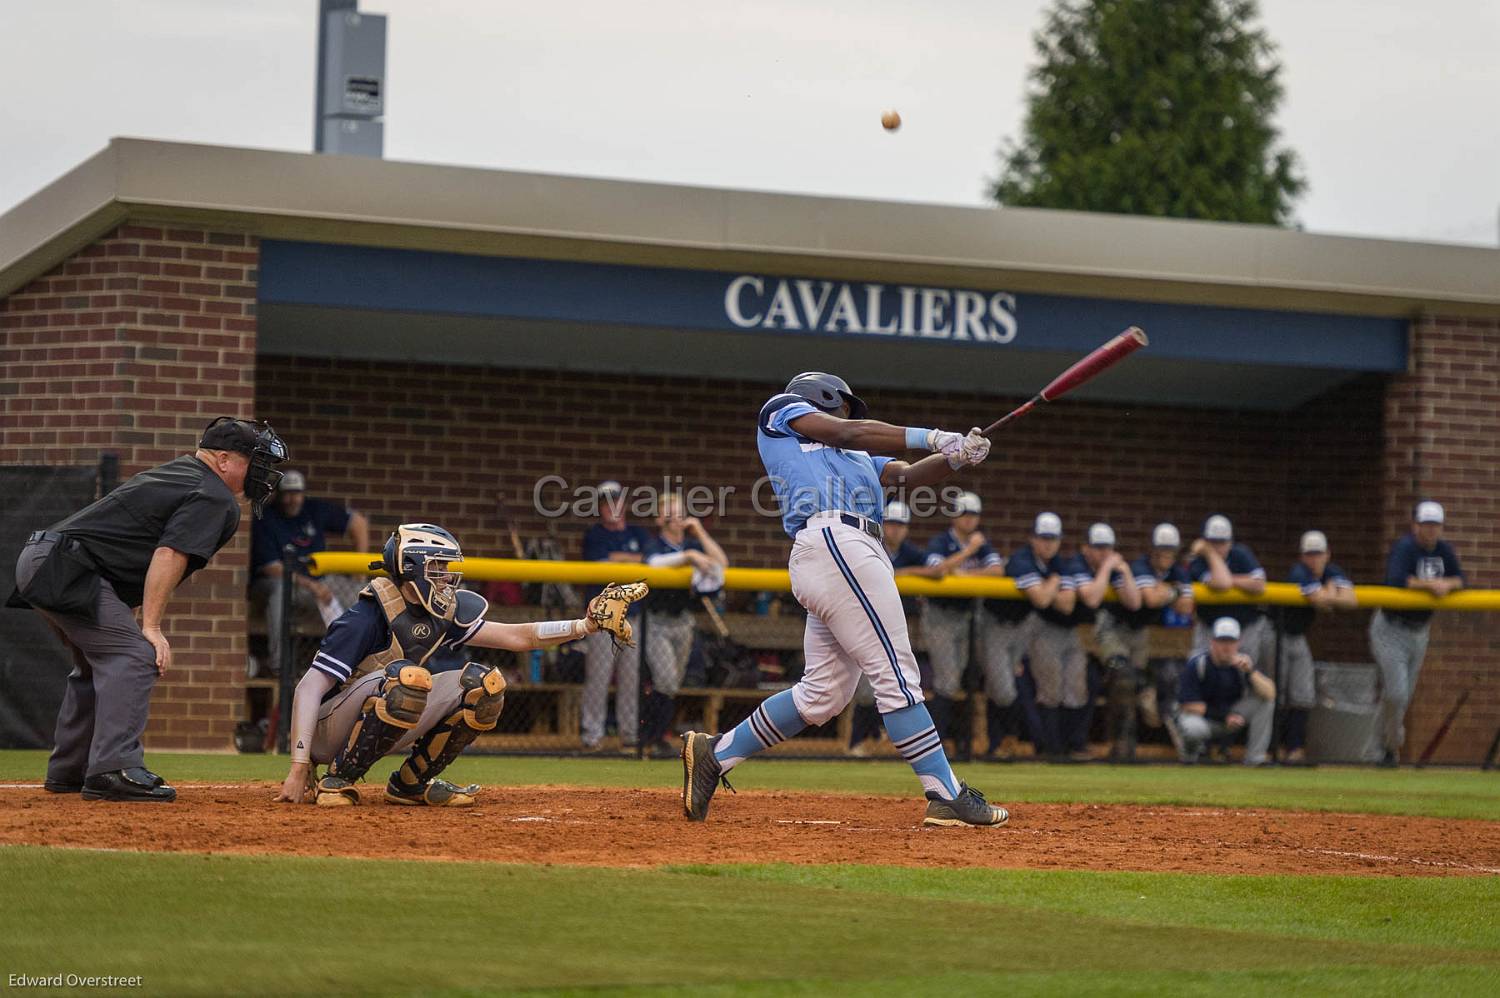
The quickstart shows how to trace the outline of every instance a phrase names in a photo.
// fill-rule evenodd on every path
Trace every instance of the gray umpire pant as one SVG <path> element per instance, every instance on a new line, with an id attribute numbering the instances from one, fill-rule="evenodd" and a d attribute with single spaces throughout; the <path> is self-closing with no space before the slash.
<path id="1" fill-rule="evenodd" d="M 929 601 L 924 605 L 921 618 L 923 638 L 933 672 L 933 694 L 953 701 L 961 695 L 962 677 L 970 656 L 972 632 L 975 611 L 969 603 L 961 607 L 940 606 Z"/>
<path id="2" fill-rule="evenodd" d="M 984 674 L 986 699 L 997 707 L 1009 707 L 1017 698 L 1016 674 L 1039 621 L 1034 615 L 1029 615 L 1020 622 L 1003 622 L 981 608 L 976 614 L 980 659 Z"/>
<path id="3" fill-rule="evenodd" d="M 1294 709 L 1311 709 L 1316 703 L 1315 675 L 1313 655 L 1306 634 L 1295 635 L 1283 634 L 1281 648 L 1282 680 L 1285 684 L 1287 706 Z"/>
<path id="4" fill-rule="evenodd" d="M 690 611 L 666 614 L 645 612 L 649 620 L 645 627 L 645 654 L 654 689 L 664 696 L 675 697 L 680 690 L 692 649 L 695 631 L 694 617 Z"/>
<path id="5" fill-rule="evenodd" d="M 585 664 L 585 680 L 581 706 L 582 740 L 587 747 L 594 747 L 603 739 L 607 714 L 607 695 L 612 679 L 616 688 L 616 717 L 620 739 L 623 745 L 635 746 L 639 733 L 639 645 L 615 647 L 608 632 L 598 631 L 584 638 Z"/>
<path id="6" fill-rule="evenodd" d="M 81 784 L 86 777 L 144 765 L 144 754 L 141 739 L 147 722 L 150 696 L 157 678 L 154 647 L 144 638 L 131 609 L 118 596 L 108 581 L 102 579 L 93 619 L 37 609 L 61 636 L 73 659 L 55 729 L 54 748 L 48 762 L 47 779 L 64 784 Z M 16 564 L 17 586 L 24 589 L 52 550 L 54 541 L 44 540 L 25 545 Z"/>
<path id="7" fill-rule="evenodd" d="M 1377 610 L 1372 616 L 1369 628 L 1371 652 L 1380 670 L 1382 690 L 1382 733 L 1384 748 L 1391 752 L 1399 752 L 1405 740 L 1404 718 L 1424 661 L 1430 633 L 1430 620 L 1416 627 L 1409 627 L 1386 615 L 1383 610 Z"/>
<path id="8" fill-rule="evenodd" d="M 1274 720 L 1274 701 L 1262 699 L 1253 693 L 1247 693 L 1231 707 L 1229 712 L 1244 717 L 1246 721 L 1247 743 L 1244 761 L 1246 765 L 1258 765 L 1266 761 Z M 1210 739 L 1224 738 L 1232 734 L 1226 723 L 1183 712 L 1178 715 L 1177 722 L 1183 745 L 1183 758 L 1196 758 Z"/>
<path id="9" fill-rule="evenodd" d="M 320 707 L 311 753 L 313 764 L 327 765 L 347 743 L 349 735 L 362 713 L 366 700 L 377 692 L 385 677 L 384 671 L 377 669 L 353 680 Z M 417 724 L 402 735 L 391 751 L 394 755 L 408 752 L 413 744 L 458 709 L 462 698 L 461 678 L 464 670 L 455 669 L 431 675 L 432 683 L 423 712 Z"/>
<path id="10" fill-rule="evenodd" d="M 1076 627 L 1065 627 L 1039 619 L 1030 646 L 1030 665 L 1036 689 L 1036 702 L 1039 707 L 1050 708 L 1055 707 L 1080 708 L 1088 705 L 1087 656 Z"/>

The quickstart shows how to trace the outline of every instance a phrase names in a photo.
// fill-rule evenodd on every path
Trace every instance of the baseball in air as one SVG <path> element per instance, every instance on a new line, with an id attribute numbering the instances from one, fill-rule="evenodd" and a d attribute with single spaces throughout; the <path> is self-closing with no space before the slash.
<path id="1" fill-rule="evenodd" d="M 901 125 L 901 117 L 897 111 L 893 110 L 886 110 L 881 117 L 882 126 L 889 132 L 893 132 L 899 129 Z"/>

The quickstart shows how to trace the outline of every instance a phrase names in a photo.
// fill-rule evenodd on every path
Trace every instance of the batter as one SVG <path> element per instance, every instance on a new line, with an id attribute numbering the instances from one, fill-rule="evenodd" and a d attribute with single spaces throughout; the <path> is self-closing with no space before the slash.
<path id="1" fill-rule="evenodd" d="M 925 825 L 1001 825 L 1009 814 L 955 778 L 925 702 L 890 559 L 881 540 L 885 489 L 932 485 L 984 460 L 991 446 L 977 428 L 966 434 L 887 424 L 867 419 L 867 406 L 840 377 L 814 371 L 799 375 L 761 407 L 757 427 L 758 450 L 781 506 L 784 530 L 794 541 L 789 566 L 793 593 L 807 612 L 804 674 L 796 685 L 765 700 L 746 720 L 725 735 L 689 733 L 684 742 L 684 810 L 689 820 L 705 820 L 714 793 L 725 774 L 748 757 L 837 716 L 850 702 L 862 673 L 869 678 L 889 739 L 916 772 L 928 800 Z M 868 452 L 923 448 L 937 453 L 911 464 Z"/>

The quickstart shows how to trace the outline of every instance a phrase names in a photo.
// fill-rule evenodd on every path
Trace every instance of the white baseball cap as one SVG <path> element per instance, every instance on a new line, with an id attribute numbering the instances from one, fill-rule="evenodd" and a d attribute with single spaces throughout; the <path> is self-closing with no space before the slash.
<path id="1" fill-rule="evenodd" d="M 1060 538 L 1062 531 L 1062 524 L 1060 519 L 1055 513 L 1043 512 L 1036 517 L 1033 532 L 1035 536 L 1043 538 Z"/>
<path id="2" fill-rule="evenodd" d="M 302 472 L 293 470 L 284 473 L 277 487 L 277 492 L 306 492 L 306 479 Z"/>
<path id="3" fill-rule="evenodd" d="M 1088 530 L 1087 537 L 1087 544 L 1091 546 L 1113 546 L 1116 542 L 1115 532 L 1107 523 L 1099 522 L 1091 525 Z"/>
<path id="4" fill-rule="evenodd" d="M 1416 506 L 1415 519 L 1417 523 L 1433 523 L 1440 524 L 1444 523 L 1444 511 L 1442 506 L 1434 501 L 1422 501 Z"/>
<path id="5" fill-rule="evenodd" d="M 1300 553 L 1327 553 L 1329 549 L 1327 537 L 1322 531 L 1314 530 L 1309 530 L 1301 536 L 1299 547 Z"/>
<path id="6" fill-rule="evenodd" d="M 956 500 L 953 515 L 957 516 L 967 514 L 978 514 L 982 512 L 982 501 L 976 493 L 969 491 L 965 491 L 960 494 Z"/>
<path id="7" fill-rule="evenodd" d="M 1203 534 L 1204 539 L 1211 541 L 1233 541 L 1233 530 L 1230 520 L 1223 515 L 1215 514 L 1207 518 L 1204 525 Z"/>
<path id="8" fill-rule="evenodd" d="M 1238 640 L 1241 636 L 1241 628 L 1239 622 L 1231 617 L 1220 617 L 1214 621 L 1212 628 L 1212 639 L 1217 640 Z"/>
<path id="9" fill-rule="evenodd" d="M 906 504 L 899 501 L 892 501 L 885 507 L 883 518 L 885 522 L 890 523 L 906 524 L 910 522 L 910 511 Z"/>
<path id="10" fill-rule="evenodd" d="M 600 495 L 621 495 L 623 492 L 623 488 L 619 482 L 615 480 L 605 480 L 599 484 L 597 490 Z"/>
<path id="11" fill-rule="evenodd" d="M 1181 548 L 1181 542 L 1180 532 L 1173 524 L 1163 522 L 1154 528 L 1152 534 L 1152 546 L 1163 548 Z"/>

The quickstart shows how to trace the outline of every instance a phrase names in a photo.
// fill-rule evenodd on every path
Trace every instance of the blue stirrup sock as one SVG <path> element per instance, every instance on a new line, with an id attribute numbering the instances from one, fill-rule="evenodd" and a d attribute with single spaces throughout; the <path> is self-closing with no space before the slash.
<path id="1" fill-rule="evenodd" d="M 946 757 L 942 742 L 925 704 L 920 703 L 884 714 L 882 718 L 891 741 L 917 774 L 926 792 L 934 792 L 945 799 L 955 799 L 959 792 L 958 782 Z"/>
<path id="2" fill-rule="evenodd" d="M 763 701 L 749 716 L 726 735 L 719 738 L 715 748 L 715 755 L 723 771 L 727 772 L 745 759 L 798 734 L 807 726 L 797 710 L 793 700 L 793 691 L 789 688 Z"/>

